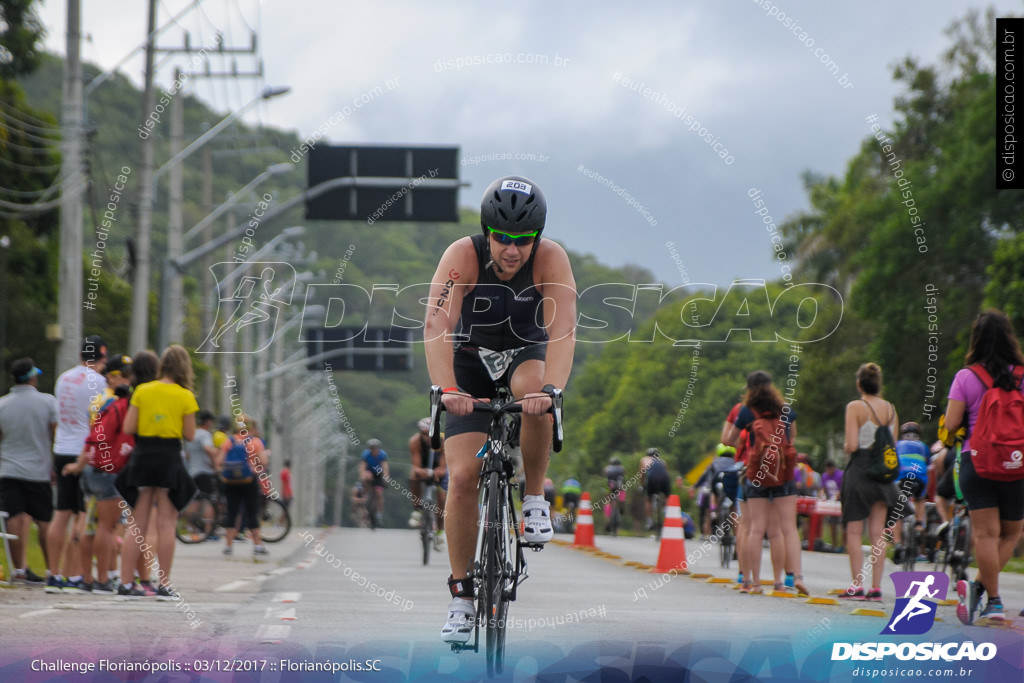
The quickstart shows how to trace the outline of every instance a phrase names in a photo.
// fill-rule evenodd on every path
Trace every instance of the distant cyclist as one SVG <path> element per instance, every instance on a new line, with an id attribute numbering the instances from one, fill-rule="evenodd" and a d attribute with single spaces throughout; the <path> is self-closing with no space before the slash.
<path id="1" fill-rule="evenodd" d="M 376 495 L 376 522 L 378 526 L 383 525 L 383 496 L 385 485 L 390 476 L 389 472 L 388 455 L 381 447 L 381 441 L 375 438 L 367 441 L 367 447 L 361 456 L 364 463 L 363 480 L 367 488 L 374 487 L 370 495 Z"/>
<path id="2" fill-rule="evenodd" d="M 915 422 L 907 422 L 900 427 L 900 439 L 896 445 L 896 451 L 899 459 L 900 469 L 898 484 L 901 498 L 892 512 L 892 517 L 898 520 L 912 515 L 915 519 L 915 528 L 919 529 L 923 527 L 924 513 L 924 496 L 928 483 L 928 465 L 930 457 L 930 449 L 921 440 L 920 426 Z M 896 564 L 900 564 L 904 561 L 902 555 L 905 550 L 902 546 L 902 524 L 895 523 L 894 528 L 896 548 L 893 559 Z"/>
<path id="3" fill-rule="evenodd" d="M 580 482 L 573 478 L 571 478 L 562 483 L 561 489 L 562 501 L 567 514 L 571 520 L 575 518 L 575 512 L 579 505 L 582 488 Z"/>
<path id="4" fill-rule="evenodd" d="M 625 496 L 625 470 L 618 457 L 612 457 L 609 462 L 609 465 L 604 468 L 604 475 L 611 495 L 610 504 L 606 505 L 604 510 L 606 518 L 606 531 L 610 531 L 611 508 L 612 504 L 618 506 L 620 516 L 624 512 L 623 503 Z"/>
<path id="5" fill-rule="evenodd" d="M 671 483 L 667 465 L 661 460 L 659 451 L 653 447 L 647 449 L 646 454 L 641 460 L 639 472 L 641 476 L 641 480 L 645 493 L 646 528 L 649 530 L 654 529 L 655 525 L 652 519 L 652 505 L 654 497 L 660 494 L 664 495 L 666 501 L 671 492 Z"/>
<path id="6" fill-rule="evenodd" d="M 443 542 L 443 513 L 448 483 L 448 477 L 443 440 L 440 449 L 436 450 L 430 448 L 428 436 L 431 418 L 425 417 L 418 422 L 418 432 L 411 436 L 408 443 L 412 467 L 410 475 L 410 489 L 413 496 L 414 510 L 408 522 L 410 528 L 419 529 L 422 519 L 422 482 L 432 482 L 437 485 L 436 498 L 437 539 L 439 543 Z"/>

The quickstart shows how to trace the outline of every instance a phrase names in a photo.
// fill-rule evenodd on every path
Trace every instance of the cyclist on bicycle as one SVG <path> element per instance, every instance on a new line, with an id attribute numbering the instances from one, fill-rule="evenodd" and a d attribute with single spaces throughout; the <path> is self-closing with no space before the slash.
<path id="1" fill-rule="evenodd" d="M 383 523 L 383 511 L 384 489 L 387 481 L 390 477 L 389 473 L 388 454 L 381 448 L 382 442 L 374 437 L 367 442 L 367 447 L 363 452 L 361 457 L 364 463 L 363 480 L 367 488 L 371 490 L 370 495 L 375 495 L 376 505 L 376 524 L 380 527 Z"/>
<path id="2" fill-rule="evenodd" d="M 424 417 L 418 423 L 418 432 L 411 436 L 408 443 L 412 466 L 410 474 L 410 490 L 413 496 L 414 510 L 408 522 L 410 528 L 418 529 L 422 521 L 422 482 L 431 482 L 437 486 L 437 542 L 443 544 L 445 499 L 448 485 L 448 475 L 445 457 L 443 439 L 440 449 L 436 450 L 430 448 L 428 437 L 430 422 L 430 417 Z"/>
<path id="3" fill-rule="evenodd" d="M 604 506 L 604 511 L 606 519 L 606 532 L 611 532 L 612 505 L 616 505 L 618 509 L 620 518 L 624 511 L 623 506 L 623 501 L 625 497 L 625 470 L 618 457 L 612 457 L 609 461 L 609 465 L 605 467 L 603 473 L 606 480 L 610 494 L 609 499 L 611 502 Z"/>
<path id="4" fill-rule="evenodd" d="M 922 529 L 924 517 L 924 496 L 928 482 L 928 465 L 930 454 L 928 447 L 921 440 L 920 426 L 915 422 L 907 422 L 900 427 L 900 439 L 896 444 L 896 451 L 899 459 L 900 473 L 897 484 L 900 490 L 900 501 L 904 508 L 899 511 L 899 503 L 894 510 L 894 514 L 899 520 L 911 516 L 915 518 L 915 529 Z M 903 537 L 902 524 L 896 523 L 894 527 L 895 546 L 893 560 L 897 564 L 902 564 L 905 550 L 902 545 Z M 917 552 L 916 548 L 910 551 Z"/>
<path id="5" fill-rule="evenodd" d="M 660 452 L 654 447 L 647 449 L 646 454 L 640 461 L 639 472 L 645 496 L 646 529 L 651 530 L 655 528 L 652 516 L 654 497 L 660 494 L 665 496 L 664 501 L 671 493 L 671 483 L 668 468 L 660 458 Z"/>
<path id="6" fill-rule="evenodd" d="M 563 505 L 570 520 L 575 519 L 575 512 L 579 505 L 582 488 L 580 482 L 573 478 L 565 480 L 561 486 L 560 493 L 561 491 Z"/>
<path id="7" fill-rule="evenodd" d="M 481 234 L 461 238 L 449 246 L 441 258 L 432 281 L 424 329 L 426 358 L 431 382 L 444 388 L 446 451 L 450 476 L 446 525 L 452 574 L 448 584 L 452 599 L 441 638 L 447 642 L 464 643 L 471 637 L 474 615 L 472 582 L 466 579 L 475 548 L 478 498 L 477 486 L 482 460 L 475 458 L 485 442 L 491 415 L 472 411 L 474 399 L 486 401 L 496 396 L 498 383 L 506 384 L 522 406 L 521 442 L 526 480 L 522 510 L 526 543 L 547 543 L 553 535 L 549 506 L 542 496 L 551 442 L 550 395 L 568 382 L 574 354 L 577 292 L 566 250 L 551 240 L 541 240 L 546 218 L 546 200 L 540 188 L 530 179 L 512 176 L 497 179 L 485 191 L 481 205 Z"/>

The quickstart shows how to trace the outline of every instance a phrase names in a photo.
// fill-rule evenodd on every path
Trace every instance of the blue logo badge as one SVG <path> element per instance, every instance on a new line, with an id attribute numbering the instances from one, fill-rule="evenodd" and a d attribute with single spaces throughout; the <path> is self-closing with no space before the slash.
<path id="1" fill-rule="evenodd" d="M 934 624 L 937 608 L 937 601 L 945 600 L 949 586 L 949 578 L 946 573 L 917 571 L 916 572 L 893 572 L 890 576 L 893 582 L 897 597 L 896 604 L 888 624 L 880 634 L 920 635 L 930 630 Z"/>

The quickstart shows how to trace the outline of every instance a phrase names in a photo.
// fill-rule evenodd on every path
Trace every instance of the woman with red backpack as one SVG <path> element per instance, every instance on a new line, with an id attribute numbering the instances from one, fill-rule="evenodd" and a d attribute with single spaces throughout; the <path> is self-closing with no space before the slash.
<path id="1" fill-rule="evenodd" d="M 731 428 L 723 430 L 723 444 L 738 445 L 740 433 L 744 430 L 748 433 L 746 483 L 744 491 L 744 526 L 746 530 L 744 572 L 741 593 L 761 593 L 760 576 L 763 537 L 773 524 L 782 532 L 784 553 L 778 556 L 785 561 L 772 568 L 776 573 L 775 590 L 786 590 L 779 573 L 782 564 L 790 564 L 794 575 L 794 587 L 799 595 L 808 595 L 801 571 L 801 550 L 796 517 L 796 491 L 792 479 L 797 455 L 793 443 L 796 437 L 795 413 L 772 383 L 771 375 L 764 371 L 755 371 L 748 376 L 745 399 Z"/>
<path id="2" fill-rule="evenodd" d="M 968 508 L 972 527 L 978 572 L 973 582 L 959 581 L 956 589 L 960 602 L 956 614 L 966 626 L 973 622 L 983 594 L 988 596 L 981 618 L 998 622 L 1005 620 L 999 592 L 999 573 L 1012 556 L 1024 527 L 1024 466 L 1021 456 L 1021 443 L 1024 439 L 1024 427 L 1019 413 L 1024 376 L 1024 356 L 1007 315 L 990 308 L 979 315 L 972 326 L 965 368 L 958 371 L 951 385 L 944 426 L 950 435 L 966 424 L 968 432 L 959 457 L 959 485 Z M 1001 443 L 1013 443 L 1002 452 L 990 436 L 1000 432 Z"/>

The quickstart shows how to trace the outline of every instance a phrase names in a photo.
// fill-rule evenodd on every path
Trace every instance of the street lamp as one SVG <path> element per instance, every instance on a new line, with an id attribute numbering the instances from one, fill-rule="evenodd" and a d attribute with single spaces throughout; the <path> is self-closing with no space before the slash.
<path id="1" fill-rule="evenodd" d="M 286 172 L 296 167 L 290 163 L 279 163 L 270 166 L 185 233 L 181 236 L 181 225 L 176 221 L 168 225 L 168 242 L 167 257 L 164 261 L 162 271 L 163 277 L 161 290 L 159 348 L 163 349 L 173 341 L 180 341 L 183 335 L 183 283 L 180 271 L 173 266 L 173 260 L 181 255 L 184 243 L 207 227 L 215 221 L 249 192 L 274 175 Z"/>
<path id="2" fill-rule="evenodd" d="M 259 95 L 239 109 L 231 113 L 185 148 L 173 155 L 169 161 L 155 171 L 143 173 L 142 192 L 140 199 L 138 234 L 136 242 L 136 251 L 137 255 L 133 291 L 131 328 L 130 333 L 130 349 L 146 348 L 148 333 L 148 305 L 150 285 L 150 233 L 155 192 L 157 179 L 164 173 L 174 168 L 203 145 L 222 131 L 253 106 L 261 102 L 290 92 L 290 87 L 276 87 L 266 86 Z M 168 249 L 172 249 L 172 238 L 169 234 Z"/>

